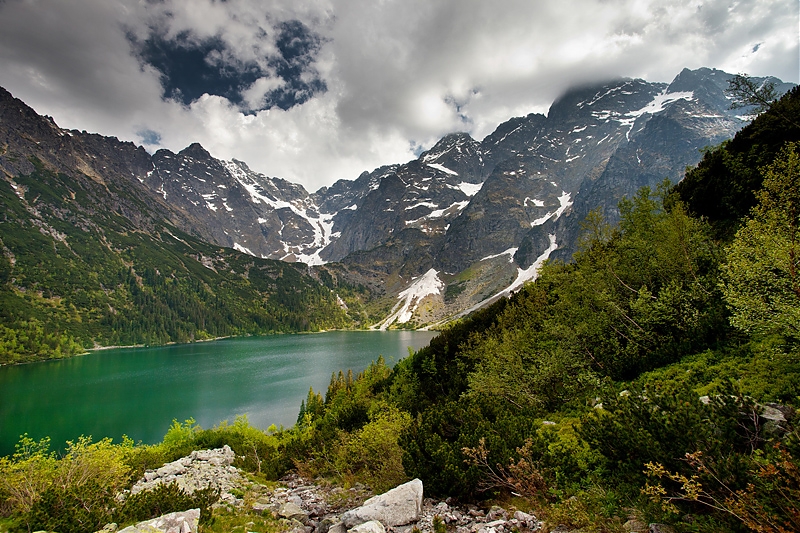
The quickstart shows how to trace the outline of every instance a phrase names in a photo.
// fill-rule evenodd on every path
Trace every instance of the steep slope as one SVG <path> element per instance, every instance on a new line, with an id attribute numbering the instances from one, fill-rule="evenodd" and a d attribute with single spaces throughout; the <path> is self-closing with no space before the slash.
<path id="1" fill-rule="evenodd" d="M 163 343 L 237 334 L 300 331 L 352 325 L 337 294 L 310 276 L 305 265 L 265 260 L 207 244 L 179 229 L 178 224 L 203 228 L 202 222 L 153 195 L 142 182 L 153 170 L 149 155 L 141 149 L 114 139 L 61 130 L 49 119 L 41 117 L 6 92 L 0 90 L 0 204 L 2 208 L 0 236 L 0 364 L 73 354 L 98 345 Z"/>

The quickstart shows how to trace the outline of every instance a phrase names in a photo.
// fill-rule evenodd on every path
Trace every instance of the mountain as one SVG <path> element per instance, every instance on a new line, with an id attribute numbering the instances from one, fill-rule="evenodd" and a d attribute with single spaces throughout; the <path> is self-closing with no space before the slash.
<path id="1" fill-rule="evenodd" d="M 176 228 L 215 245 L 232 248 L 256 257 L 308 263 L 332 287 L 353 287 L 360 291 L 361 318 L 383 327 L 412 327 L 460 316 L 514 290 L 535 276 L 538 265 L 547 258 L 570 259 L 585 216 L 597 207 L 611 224 L 618 220 L 617 202 L 645 185 L 654 187 L 665 179 L 680 181 L 687 166 L 699 163 L 702 149 L 728 139 L 749 121 L 746 110 L 732 111 L 725 90 L 732 75 L 714 69 L 683 70 L 671 83 L 653 83 L 638 79 L 621 79 L 571 89 L 553 103 L 548 113 L 511 118 L 480 142 L 463 133 L 450 133 L 412 162 L 385 166 L 311 193 L 299 185 L 252 171 L 243 161 L 219 161 L 196 143 L 177 153 L 162 149 L 151 156 L 133 145 L 80 132 L 64 132 L 49 121 L 52 139 L 43 142 L 58 156 L 48 164 L 58 171 L 84 171 L 103 179 L 108 171 L 146 200 L 153 217 L 165 219 Z M 10 173 L 30 171 L 26 157 L 20 158 L 19 167 L 5 161 Z M 770 77 L 781 93 L 792 86 Z M 68 140 L 81 146 L 57 151 Z M 129 208 L 124 215 L 135 221 L 136 216 Z"/>
<path id="2" fill-rule="evenodd" d="M 7 92 L 0 89 L 0 251 L 0 364 L 69 355 L 97 346 L 182 342 L 231 335 L 305 331 L 355 325 L 351 313 L 358 313 L 358 290 L 343 286 L 335 287 L 332 277 L 323 279 L 303 264 L 261 259 L 200 240 L 198 236 L 217 229 L 210 220 L 169 202 L 145 184 L 163 153 L 152 157 L 141 148 L 112 138 L 61 129 L 48 117 L 42 117 Z M 198 149 L 191 146 L 183 157 L 191 157 Z"/>

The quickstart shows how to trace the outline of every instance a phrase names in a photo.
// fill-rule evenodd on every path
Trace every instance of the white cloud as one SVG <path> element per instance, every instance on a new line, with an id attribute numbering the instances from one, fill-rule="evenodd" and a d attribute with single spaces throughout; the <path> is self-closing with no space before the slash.
<path id="1" fill-rule="evenodd" d="M 0 84 L 42 113 L 52 115 L 60 125 L 139 141 L 138 132 L 149 130 L 160 134 L 162 146 L 176 151 L 198 140 L 216 157 L 241 159 L 260 172 L 301 182 L 310 190 L 383 164 L 411 160 L 413 145 L 428 147 L 446 132 L 463 130 L 480 139 L 509 117 L 546 111 L 553 99 L 573 83 L 627 76 L 669 82 L 681 69 L 705 66 L 798 82 L 798 3 L 783 0 L 701 1 L 667 0 L 578 1 L 474 0 L 405 1 L 343 0 L 316 1 L 166 0 L 160 3 L 101 0 L 7 0 L 0 4 Z M 328 91 L 288 110 L 273 109 L 248 116 L 219 96 L 205 96 L 188 106 L 162 99 L 158 72 L 135 59 L 126 32 L 143 41 L 155 27 L 166 37 L 187 32 L 196 39 L 221 38 L 236 61 L 258 63 L 267 73 L 272 72 L 268 59 L 276 54 L 276 25 L 291 19 L 300 20 L 323 39 L 314 67 L 327 85 Z M 266 74 L 242 92 L 246 105 L 256 109 L 265 95 L 285 82 Z"/>

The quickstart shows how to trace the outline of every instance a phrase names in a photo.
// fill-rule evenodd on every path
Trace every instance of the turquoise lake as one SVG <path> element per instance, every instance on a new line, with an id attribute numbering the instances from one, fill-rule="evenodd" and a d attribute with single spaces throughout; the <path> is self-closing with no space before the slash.
<path id="1" fill-rule="evenodd" d="M 245 413 L 254 426 L 265 429 L 272 424 L 288 427 L 295 423 L 300 406 L 311 386 L 324 395 L 333 372 L 352 370 L 356 374 L 382 355 L 390 366 L 408 355 L 409 347 L 415 350 L 427 345 L 436 333 L 416 331 L 338 331 L 327 333 L 238 338 L 199 343 L 149 348 L 135 348 L 104 350 L 69 359 L 0 368 L 0 456 L 12 453 L 20 435 L 26 433 L 34 439 L 51 436 L 53 448 L 62 448 L 65 442 L 83 435 L 113 438 L 117 443 L 123 434 L 143 443 L 160 442 L 174 418 L 180 421 L 192 417 L 205 429 Z"/>

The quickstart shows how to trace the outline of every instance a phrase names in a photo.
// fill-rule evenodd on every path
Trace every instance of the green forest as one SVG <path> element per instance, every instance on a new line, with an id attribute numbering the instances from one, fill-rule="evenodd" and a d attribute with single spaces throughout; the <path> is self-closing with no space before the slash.
<path id="1" fill-rule="evenodd" d="M 511 297 L 448 326 L 428 345 L 390 368 L 380 359 L 359 375 L 334 374 L 326 392 L 310 390 L 293 428 L 262 432 L 241 419 L 204 430 L 191 421 L 175 422 L 161 444 L 149 446 L 86 440 L 73 444 L 61 460 L 50 451 L 48 442 L 21 441 L 16 454 L 0 461 L 0 511 L 10 531 L 97 529 L 117 517 L 122 524 L 141 508 L 114 505 L 113 494 L 145 471 L 197 448 L 230 445 L 239 457 L 236 464 L 261 479 L 277 479 L 291 469 L 344 484 L 365 483 L 378 493 L 416 476 L 424 481 L 426 494 L 472 502 L 502 502 L 533 513 L 545 522 L 545 531 L 616 532 L 630 519 L 666 524 L 680 532 L 787 532 L 800 530 L 800 431 L 797 418 L 800 392 L 800 87 L 770 105 L 731 141 L 705 151 L 702 161 L 677 185 L 646 189 L 620 203 L 621 223 L 612 227 L 596 213 L 587 218 L 578 251 L 570 263 L 547 262 L 536 280 Z M 106 472 L 97 482 L 77 484 L 66 473 L 77 465 L 88 471 Z M 227 517 L 205 510 L 204 531 L 222 531 Z M 120 288 L 136 285 L 118 271 Z M 76 511 L 69 503 L 78 499 L 87 504 Z"/>
<path id="2" fill-rule="evenodd" d="M 307 331 L 357 326 L 356 322 L 338 305 L 335 290 L 345 299 L 355 315 L 359 308 L 359 290 L 339 283 L 329 275 L 323 280 L 313 277 L 305 265 L 260 259 L 205 243 L 152 216 L 150 208 L 127 191 L 87 179 L 77 180 L 48 170 L 35 160 L 36 172 L 15 178 L 16 190 L 5 181 L 0 182 L 0 201 L 4 207 L 0 230 L 0 365 L 73 355 L 98 346 L 165 344 L 236 335 Z M 125 201 L 134 215 L 121 216 Z M 130 219 L 140 219 L 142 227 L 136 227 Z"/>

